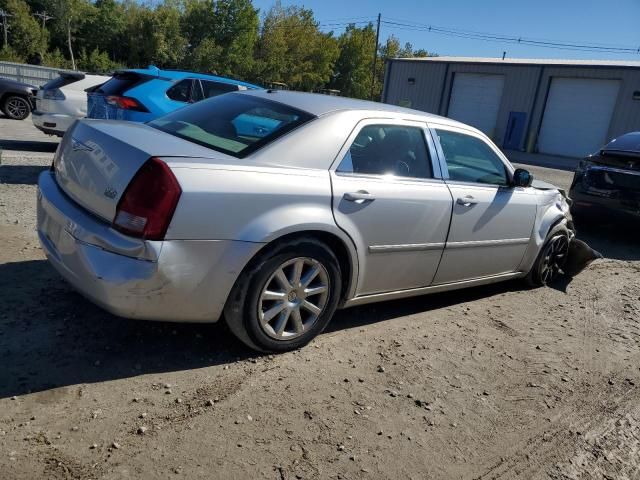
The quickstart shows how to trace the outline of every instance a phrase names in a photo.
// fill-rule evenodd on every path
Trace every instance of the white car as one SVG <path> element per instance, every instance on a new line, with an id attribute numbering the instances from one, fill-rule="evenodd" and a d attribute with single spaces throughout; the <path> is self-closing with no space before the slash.
<path id="1" fill-rule="evenodd" d="M 36 107 L 32 114 L 33 125 L 48 135 L 56 135 L 62 137 L 75 120 L 86 117 L 87 111 L 87 94 L 85 90 L 105 83 L 111 77 L 96 75 L 88 75 L 81 72 L 62 72 L 59 77 L 48 82 L 37 91 L 36 98 Z"/>

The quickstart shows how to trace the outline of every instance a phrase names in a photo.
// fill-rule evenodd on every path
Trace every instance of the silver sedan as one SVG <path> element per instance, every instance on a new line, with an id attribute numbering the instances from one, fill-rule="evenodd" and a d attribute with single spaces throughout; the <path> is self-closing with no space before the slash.
<path id="1" fill-rule="evenodd" d="M 93 120 L 78 121 L 63 138 L 51 170 L 40 174 L 38 208 L 38 236 L 51 264 L 83 295 L 114 314 L 130 318 L 192 322 L 215 322 L 222 317 L 237 336 L 250 347 L 265 351 L 284 351 L 304 345 L 324 329 L 338 308 L 522 278 L 535 285 L 545 285 L 561 274 L 575 235 L 565 194 L 549 184 L 533 183 L 529 172 L 514 167 L 485 135 L 471 127 L 445 118 L 394 106 L 319 95 L 268 90 L 226 94 L 182 109 L 147 124 Z"/>

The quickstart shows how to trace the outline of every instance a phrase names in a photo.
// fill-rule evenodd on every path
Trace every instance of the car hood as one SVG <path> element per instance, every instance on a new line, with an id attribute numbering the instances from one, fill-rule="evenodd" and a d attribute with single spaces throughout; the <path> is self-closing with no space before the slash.
<path id="1" fill-rule="evenodd" d="M 0 79 L 0 88 L 4 87 L 5 88 L 28 89 L 37 89 L 37 87 L 32 85 L 12 80 L 8 79 Z"/>
<path id="2" fill-rule="evenodd" d="M 556 186 L 550 183 L 541 180 L 535 179 L 534 179 L 531 186 L 536 189 L 543 190 L 560 190 Z"/>

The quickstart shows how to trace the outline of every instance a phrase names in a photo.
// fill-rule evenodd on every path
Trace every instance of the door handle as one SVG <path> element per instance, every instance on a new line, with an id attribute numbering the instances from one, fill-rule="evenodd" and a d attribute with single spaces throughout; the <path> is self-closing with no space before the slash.
<path id="1" fill-rule="evenodd" d="M 466 196 L 463 198 L 457 198 L 456 203 L 459 205 L 466 206 L 464 207 L 469 207 L 478 203 L 479 202 L 473 198 L 475 197 L 470 196 Z"/>
<path id="2" fill-rule="evenodd" d="M 375 200 L 375 196 L 369 192 L 362 190 L 355 192 L 348 192 L 343 195 L 345 200 L 350 201 L 361 204 L 367 201 L 371 201 Z"/>

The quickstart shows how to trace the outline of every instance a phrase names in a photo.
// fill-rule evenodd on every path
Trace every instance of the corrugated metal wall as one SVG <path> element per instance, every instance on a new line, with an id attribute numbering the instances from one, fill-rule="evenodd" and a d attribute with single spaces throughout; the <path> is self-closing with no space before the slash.
<path id="1" fill-rule="evenodd" d="M 60 71 L 64 71 L 65 70 L 39 66 L 0 61 L 0 78 L 6 78 L 29 84 L 36 86 L 41 86 L 52 79 L 58 77 Z"/>
<path id="2" fill-rule="evenodd" d="M 640 91 L 640 68 L 583 67 L 579 66 L 548 66 L 536 64 L 529 65 L 515 64 L 504 65 L 485 63 L 436 62 L 413 60 L 393 60 L 388 62 L 386 70 L 383 101 L 387 103 L 406 106 L 427 112 L 447 116 L 451 89 L 456 73 L 480 73 L 505 75 L 505 83 L 493 141 L 499 145 L 503 143 L 510 112 L 527 112 L 527 126 L 519 148 L 533 151 L 535 147 L 549 88 L 553 77 L 608 79 L 616 79 L 621 81 L 621 86 L 608 133 L 608 138 L 612 138 L 626 132 L 640 130 L 640 100 L 633 100 L 633 91 Z"/>

